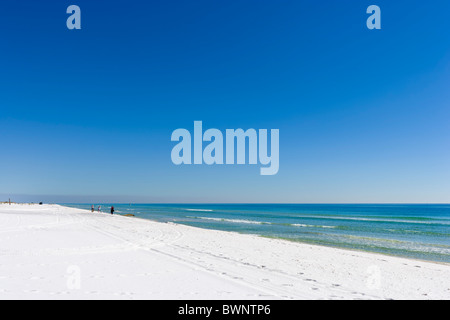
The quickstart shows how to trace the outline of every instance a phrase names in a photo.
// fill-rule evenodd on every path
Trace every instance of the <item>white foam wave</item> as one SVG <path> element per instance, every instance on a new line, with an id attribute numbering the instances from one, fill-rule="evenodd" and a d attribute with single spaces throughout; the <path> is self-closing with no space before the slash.
<path id="1" fill-rule="evenodd" d="M 336 228 L 336 226 L 330 226 L 314 225 L 298 224 L 292 224 L 292 226 L 299 227 L 306 227 L 323 228 L 328 228 L 333 229 L 331 228 Z"/>
<path id="2" fill-rule="evenodd" d="M 258 221 L 247 220 L 237 219 L 230 219 L 220 218 L 202 217 L 189 217 L 198 219 L 215 221 L 226 222 L 238 223 L 255 224 L 267 224 L 269 223 Z"/>

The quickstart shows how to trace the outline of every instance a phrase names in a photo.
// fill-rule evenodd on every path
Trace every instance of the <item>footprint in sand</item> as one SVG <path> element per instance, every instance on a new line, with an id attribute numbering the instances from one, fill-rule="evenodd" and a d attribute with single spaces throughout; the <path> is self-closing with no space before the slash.
<path id="1" fill-rule="evenodd" d="M 67 291 L 63 291 L 61 292 L 51 292 L 48 294 L 53 295 L 59 295 L 57 296 L 62 295 L 67 295 L 71 293 Z"/>
<path id="2" fill-rule="evenodd" d="M 130 292 L 119 292 L 121 293 L 116 293 L 113 295 L 120 296 L 126 296 L 130 297 L 134 295 L 134 293 Z"/>
<path id="3" fill-rule="evenodd" d="M 99 295 L 100 293 L 101 292 L 93 291 L 89 291 L 85 292 L 85 294 L 92 295 Z"/>
<path id="4" fill-rule="evenodd" d="M 25 293 L 29 293 L 36 294 L 40 293 L 40 291 L 36 290 L 24 290 Z"/>

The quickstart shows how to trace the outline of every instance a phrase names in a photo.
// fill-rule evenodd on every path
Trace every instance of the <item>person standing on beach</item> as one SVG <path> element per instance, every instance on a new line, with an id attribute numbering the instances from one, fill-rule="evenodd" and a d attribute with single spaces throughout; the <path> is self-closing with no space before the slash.
<path id="1" fill-rule="evenodd" d="M 98 211 L 100 214 L 101 210 L 101 206 L 98 207 Z"/>
<path id="2" fill-rule="evenodd" d="M 94 205 L 91 206 L 91 211 L 94 212 Z"/>
<path id="3" fill-rule="evenodd" d="M 111 208 L 111 215 L 113 215 L 115 210 L 113 205 Z"/>

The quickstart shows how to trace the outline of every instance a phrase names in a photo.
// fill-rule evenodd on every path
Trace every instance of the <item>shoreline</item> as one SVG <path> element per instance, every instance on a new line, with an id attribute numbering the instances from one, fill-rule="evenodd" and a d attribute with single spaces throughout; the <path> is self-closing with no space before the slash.
<path id="1" fill-rule="evenodd" d="M 234 299 L 450 299 L 450 264 L 420 260 L 363 251 L 338 248 L 226 231 L 206 229 L 173 223 L 163 223 L 137 217 L 92 213 L 86 210 L 56 205 L 0 205 L 0 299 Z M 81 271 L 81 289 L 71 289 L 66 286 L 70 275 L 66 269 L 71 266 L 78 266 Z"/>
<path id="2" fill-rule="evenodd" d="M 265 236 L 259 236 L 261 237 L 270 239 L 274 239 L 290 242 L 313 246 L 324 247 L 334 249 L 354 252 L 361 253 L 367 253 L 371 254 L 384 256 L 388 257 L 405 259 L 420 262 L 439 264 L 450 267 L 450 263 L 439 261 L 428 260 L 415 258 L 411 257 L 406 257 L 392 254 L 377 252 L 365 251 L 365 250 L 350 248 L 344 248 L 336 246 L 328 245 L 330 246 L 311 243 L 309 243 L 299 240 L 292 240 L 284 238 L 280 238 Z"/>
<path id="3" fill-rule="evenodd" d="M 310 245 L 314 245 L 353 251 L 373 253 L 382 255 L 437 263 L 450 264 L 450 262 L 448 254 L 425 250 L 434 248 L 427 248 L 424 250 L 415 250 L 414 245 L 421 245 L 426 246 L 429 239 L 422 239 L 423 242 L 418 242 L 414 239 L 400 240 L 394 241 L 395 235 L 378 233 L 377 236 L 370 235 L 368 236 L 373 245 L 360 243 L 346 243 L 344 238 L 337 242 L 320 240 L 321 235 L 316 239 L 301 236 L 297 237 L 284 237 L 281 232 L 253 229 L 252 231 L 240 229 L 230 225 L 241 222 L 253 225 L 273 225 L 275 229 L 281 226 L 303 227 L 338 228 L 334 230 L 347 227 L 345 224 L 332 226 L 326 225 L 327 226 L 315 225 L 328 222 L 309 222 L 313 225 L 300 225 L 295 222 L 290 221 L 289 223 L 277 222 L 272 221 L 268 222 L 262 218 L 255 221 L 251 218 L 243 217 L 234 218 L 210 215 L 202 216 L 181 216 L 182 221 L 176 214 L 172 216 L 172 212 L 168 212 L 169 219 L 165 218 L 161 219 L 161 214 L 157 214 L 154 218 L 146 208 L 142 208 L 136 209 L 137 213 L 134 213 L 132 209 L 124 208 L 129 205 L 113 204 L 118 207 L 115 213 L 126 216 L 130 209 L 136 218 L 157 222 L 166 223 L 170 221 L 176 224 L 191 226 L 206 230 L 219 230 L 238 233 L 236 234 L 249 234 L 271 239 L 278 239 L 291 242 Z M 172 209 L 172 204 L 162 204 L 162 210 L 166 210 L 166 207 L 172 210 L 198 211 L 207 213 L 224 210 L 223 214 L 228 214 L 224 211 L 234 208 L 213 208 L 221 204 L 212 205 L 202 204 L 200 208 L 190 209 L 182 208 L 188 204 L 176 204 Z M 402 242 L 406 247 L 403 248 L 388 245 L 383 245 L 382 241 Z M 353 217 L 344 215 L 344 217 L 333 217 L 328 219 L 343 219 L 345 222 L 358 219 L 358 216 Z M 60 204 L 64 206 L 89 210 L 85 208 L 86 204 Z M 371 217 L 370 215 L 360 220 L 377 221 L 385 217 L 379 216 Z M 149 206 L 157 213 L 160 209 L 159 204 L 141 204 L 144 206 Z M 206 221 L 211 220 L 215 222 L 210 225 L 199 224 L 195 221 Z M 347 237 L 364 239 L 365 235 L 352 234 Z M 315 218 L 314 214 L 307 215 L 303 214 L 298 218 Z M 216 221 L 228 222 L 228 227 L 216 223 Z M 326 236 L 328 232 L 321 232 L 325 229 L 320 229 L 319 234 Z M 446 244 L 431 242 L 429 243 L 437 246 Z M 345 232 L 337 235 L 346 237 Z M 386 222 L 399 222 L 393 219 Z M 238 204 L 231 204 L 231 206 L 241 206 Z M 399 221 L 405 217 L 398 217 Z M 407 220 L 405 223 L 414 223 Z M 291 232 L 289 229 L 282 232 Z M 279 211 L 282 216 L 283 211 Z M 187 221 L 182 220 L 187 217 Z M 189 219 L 194 219 L 194 221 L 189 221 Z M 212 209 L 203 209 L 207 207 Z M 118 210 L 127 210 L 122 212 Z M 140 215 L 144 212 L 144 216 Z M 306 230 L 306 234 L 310 233 Z M 334 234 L 329 233 L 330 236 Z"/>
<path id="4" fill-rule="evenodd" d="M 268 236 L 235 231 L 228 231 L 215 229 L 211 229 L 192 226 L 175 222 L 160 222 L 153 220 L 139 217 L 134 215 L 132 216 L 125 214 L 114 213 L 116 215 L 123 216 L 123 217 L 143 220 L 144 221 L 150 221 L 155 223 L 168 224 L 180 225 L 197 229 L 205 230 L 209 230 L 230 233 L 240 235 L 248 235 L 263 238 L 275 240 L 286 241 L 292 243 L 297 243 L 312 246 L 323 247 L 340 250 L 379 255 L 396 258 L 400 258 L 410 260 L 421 262 L 441 264 L 450 267 L 450 263 L 439 261 L 421 259 L 410 257 L 406 257 L 398 255 L 391 254 L 379 252 L 366 251 L 361 249 L 353 248 L 345 248 L 337 246 L 316 244 L 317 243 L 310 243 L 300 240 L 296 240 L 285 238 Z M 63 205 L 55 204 L 63 207 L 70 208 L 74 207 L 68 207 Z M 81 210 L 87 211 L 87 213 L 92 213 L 88 210 L 80 209 Z M 109 214 L 106 212 L 102 212 L 102 214 Z"/>

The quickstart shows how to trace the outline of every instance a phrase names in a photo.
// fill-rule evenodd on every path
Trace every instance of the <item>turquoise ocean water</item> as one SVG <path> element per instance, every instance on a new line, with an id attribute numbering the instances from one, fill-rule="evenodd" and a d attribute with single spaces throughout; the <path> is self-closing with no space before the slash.
<path id="1" fill-rule="evenodd" d="M 189 204 L 113 204 L 117 214 L 132 214 L 137 217 L 162 222 L 170 222 L 203 228 L 238 232 L 307 243 L 360 250 L 433 261 L 450 263 L 450 204 L 415 204 L 411 205 L 399 204 L 203 204 L 199 205 Z M 63 204 L 69 206 L 90 210 L 91 204 Z M 102 204 L 105 213 L 112 204 Z"/>

